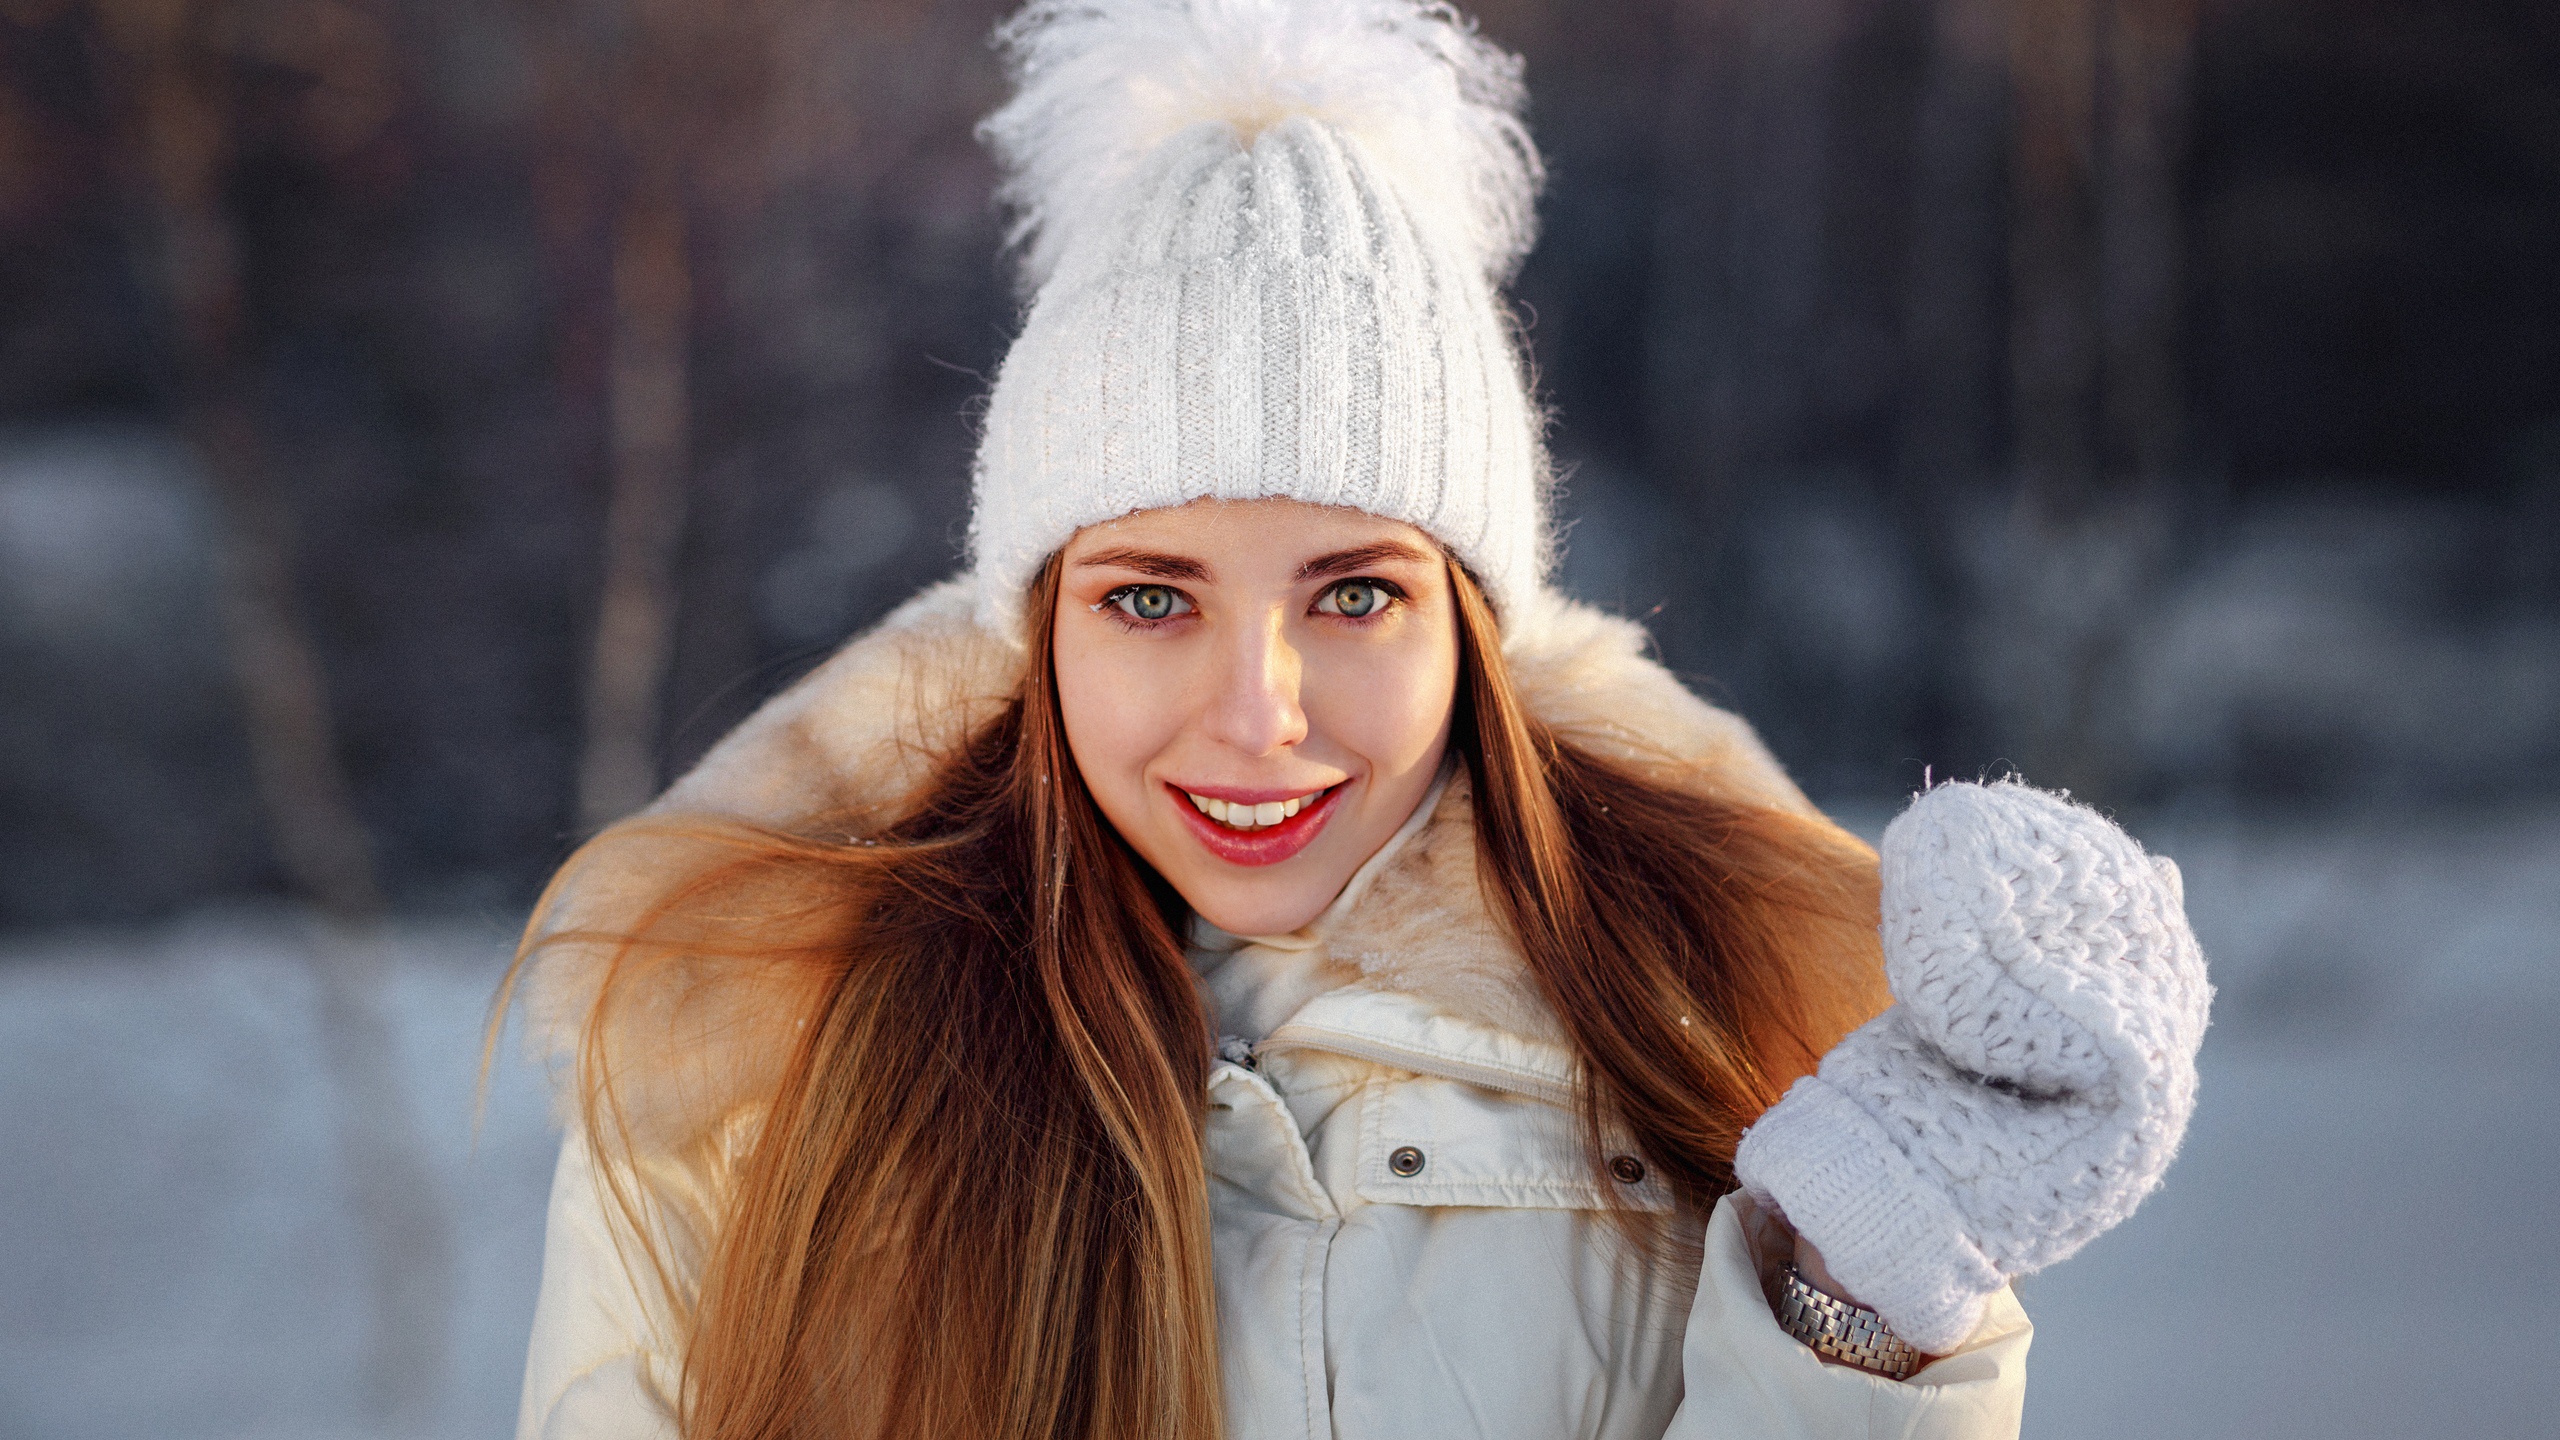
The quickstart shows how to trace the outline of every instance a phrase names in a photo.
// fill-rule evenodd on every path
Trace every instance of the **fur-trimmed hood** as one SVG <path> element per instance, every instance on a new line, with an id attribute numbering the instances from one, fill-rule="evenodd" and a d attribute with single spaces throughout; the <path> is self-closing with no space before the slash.
<path id="1" fill-rule="evenodd" d="M 979 626 L 965 581 L 929 588 L 741 723 L 643 814 L 648 817 L 702 816 L 786 828 L 823 814 L 893 815 L 944 754 L 1000 710 L 1014 688 L 1024 651 Z M 1734 801 L 1813 812 L 1746 722 L 1697 698 L 1644 652 L 1649 639 L 1637 624 L 1547 592 L 1505 628 L 1504 651 L 1529 712 L 1596 753 L 1665 772 Z M 1411 997 L 1438 1015 L 1537 1041 L 1558 1040 L 1554 1022 L 1477 884 L 1471 806 L 1461 773 L 1432 813 L 1323 937 L 1345 980 Z M 603 1041 L 612 1058 L 617 1105 L 640 1149 L 680 1149 L 708 1136 L 772 1087 L 807 997 L 757 986 L 729 967 L 674 970 L 657 994 L 620 999 Z M 683 842 L 625 838 L 574 860 L 539 923 L 542 934 L 624 932 L 695 856 Z M 603 943 L 555 942 L 538 951 L 525 984 L 534 1045 L 558 1067 L 580 1046 L 612 953 Z"/>

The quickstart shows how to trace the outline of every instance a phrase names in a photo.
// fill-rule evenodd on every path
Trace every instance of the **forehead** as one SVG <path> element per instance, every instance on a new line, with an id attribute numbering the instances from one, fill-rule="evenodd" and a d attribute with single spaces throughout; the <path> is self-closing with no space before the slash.
<path id="1" fill-rule="evenodd" d="M 1402 542 L 1426 557 L 1439 555 L 1440 547 L 1426 533 L 1409 524 L 1354 509 L 1276 498 L 1246 501 L 1196 500 L 1183 505 L 1146 510 L 1082 528 L 1067 544 L 1064 555 L 1069 562 L 1112 549 L 1140 549 L 1195 558 L 1211 566 L 1263 563 L 1290 565 L 1319 554 L 1385 542 Z"/>

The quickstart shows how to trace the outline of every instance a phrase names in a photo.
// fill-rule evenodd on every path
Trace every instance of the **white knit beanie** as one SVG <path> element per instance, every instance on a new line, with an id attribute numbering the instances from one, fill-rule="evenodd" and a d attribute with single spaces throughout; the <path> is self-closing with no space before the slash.
<path id="1" fill-rule="evenodd" d="M 1530 244 L 1540 164 L 1519 118 L 1519 66 L 1446 6 L 1411 0 L 1035 0 L 997 32 L 1019 88 L 980 131 L 1004 166 L 1031 307 L 993 387 L 976 467 L 971 537 L 981 623 L 1018 637 L 1027 584 L 1047 557 L 1085 525 L 1196 499 L 1292 498 L 1406 521 L 1438 539 L 1479 578 L 1499 613 L 1518 616 L 1538 590 L 1548 553 L 1539 429 L 1497 290 Z"/>

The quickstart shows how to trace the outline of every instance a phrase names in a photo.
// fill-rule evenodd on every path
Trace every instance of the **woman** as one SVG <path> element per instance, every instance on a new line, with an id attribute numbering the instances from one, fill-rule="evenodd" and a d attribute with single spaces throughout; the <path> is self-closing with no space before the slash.
<path id="1" fill-rule="evenodd" d="M 519 1433 L 528 1436 L 1983 1436 L 2015 1434 L 2028 1328 L 2005 1283 L 2085 1244 L 2155 1185 L 2190 1111 L 2207 992 L 2170 869 L 2089 812 L 2013 784 L 1931 790 L 1887 834 L 1884 862 L 1813 812 L 1748 731 L 1641 657 L 1642 633 L 1546 590 L 1538 435 L 1495 289 L 1525 246 L 1537 161 L 1517 120 L 1517 69 L 1442 8 L 1401 0 L 1038 0 L 1003 32 L 1021 86 L 987 131 L 1009 169 L 1033 303 L 992 395 L 977 474 L 971 573 L 921 596 L 742 726 L 655 806 L 581 851 L 538 911 L 523 960 L 537 1030 L 566 1062 L 568 1118 Z"/>

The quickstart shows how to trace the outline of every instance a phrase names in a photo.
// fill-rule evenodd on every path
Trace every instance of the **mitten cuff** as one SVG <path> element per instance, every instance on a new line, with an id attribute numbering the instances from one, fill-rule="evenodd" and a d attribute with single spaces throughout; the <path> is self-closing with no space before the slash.
<path id="1" fill-rule="evenodd" d="M 1978 1325 L 1988 1300 L 2006 1281 L 1970 1238 L 1964 1218 L 1938 1188 L 1922 1177 L 1879 1124 L 1843 1092 L 1814 1075 L 1802 1078 L 1744 1134 L 1736 1155 L 1736 1176 L 1761 1204 L 1772 1205 L 1817 1248 L 1831 1273 L 1910 1345 L 1940 1355 L 1960 1345 Z"/>

